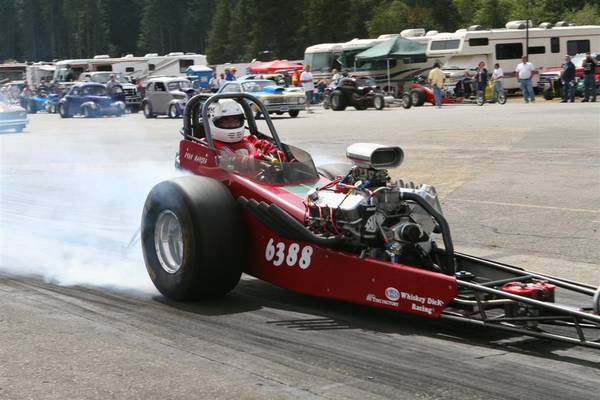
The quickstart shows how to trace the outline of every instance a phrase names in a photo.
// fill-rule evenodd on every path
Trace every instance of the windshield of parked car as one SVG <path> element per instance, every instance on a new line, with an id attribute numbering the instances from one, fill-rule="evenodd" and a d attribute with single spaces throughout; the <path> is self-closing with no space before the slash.
<path id="1" fill-rule="evenodd" d="M 224 149 L 220 149 L 219 166 L 227 171 L 233 171 L 249 179 L 262 183 L 276 185 L 280 185 L 304 183 L 311 183 L 319 180 L 319 176 L 311 156 L 305 151 L 290 145 L 283 144 L 286 151 L 292 158 L 288 160 L 276 160 L 259 159 L 251 157 L 238 155 L 232 152 Z"/>
<path id="2" fill-rule="evenodd" d="M 186 80 L 182 80 L 180 81 L 173 81 L 168 83 L 167 86 L 169 91 L 179 90 L 181 91 L 185 91 L 192 88 L 190 81 Z"/>
<path id="3" fill-rule="evenodd" d="M 92 96 L 106 96 L 106 88 L 102 86 L 87 86 L 82 89 L 82 93 L 85 97 L 85 95 Z"/>
<path id="4" fill-rule="evenodd" d="M 255 80 L 243 83 L 242 84 L 243 92 L 248 92 L 250 93 L 255 92 L 259 92 L 263 91 L 266 87 L 273 86 L 277 86 L 277 85 L 274 81 L 268 80 Z"/>

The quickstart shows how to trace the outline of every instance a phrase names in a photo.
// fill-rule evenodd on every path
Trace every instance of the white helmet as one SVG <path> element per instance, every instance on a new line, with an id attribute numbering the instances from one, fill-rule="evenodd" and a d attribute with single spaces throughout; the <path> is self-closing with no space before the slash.
<path id="1" fill-rule="evenodd" d="M 244 134 L 244 123 L 245 119 L 242 107 L 236 101 L 229 99 L 224 99 L 210 106 L 209 113 L 209 121 L 210 131 L 213 139 L 223 142 L 230 143 L 240 142 L 243 138 Z"/>

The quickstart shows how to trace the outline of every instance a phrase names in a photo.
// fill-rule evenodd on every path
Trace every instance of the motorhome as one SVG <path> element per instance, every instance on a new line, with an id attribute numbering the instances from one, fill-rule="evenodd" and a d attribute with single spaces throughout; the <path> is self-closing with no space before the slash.
<path id="1" fill-rule="evenodd" d="M 495 63 L 499 63 L 505 73 L 504 85 L 507 90 L 515 89 L 519 86 L 514 74 L 514 70 L 524 54 L 528 54 L 530 60 L 539 71 L 549 67 L 561 65 L 565 54 L 573 54 L 600 49 L 600 26 L 576 26 L 563 22 L 553 24 L 543 23 L 534 29 L 530 21 L 511 21 L 506 24 L 505 28 L 497 29 L 484 29 L 480 26 L 473 26 L 450 33 L 427 32 L 423 29 L 408 29 L 401 32 L 399 36 L 427 45 L 425 57 L 413 57 L 388 61 L 384 59 L 366 62 L 357 62 L 354 57 L 360 52 L 396 35 L 383 35 L 375 39 L 354 39 L 346 43 L 314 45 L 305 50 L 305 62 L 320 73 L 313 73 L 315 79 L 331 76 L 331 68 L 348 68 L 356 75 L 372 76 L 382 86 L 387 86 L 388 71 L 391 83 L 387 91 L 403 91 L 409 82 L 415 75 L 424 74 L 431 68 L 434 61 L 440 61 L 449 71 L 468 70 L 476 66 L 480 61 L 484 61 L 490 71 Z"/>
<path id="2" fill-rule="evenodd" d="M 544 23 L 535 28 L 531 27 L 527 29 L 528 21 L 513 21 L 506 24 L 506 28 L 489 30 L 476 26 L 459 30 L 453 33 L 439 33 L 429 37 L 427 53 L 429 58 L 443 58 L 447 69 L 468 69 L 477 66 L 480 61 L 484 61 L 490 72 L 495 63 L 499 64 L 505 74 L 504 87 L 509 90 L 518 88 L 519 84 L 514 72 L 516 66 L 524 55 L 528 55 L 529 60 L 540 73 L 545 68 L 560 66 L 563 62 L 565 55 L 573 55 L 590 51 L 598 51 L 600 47 L 600 26 L 575 26 L 565 23 L 559 23 L 555 25 Z M 537 81 L 539 73 L 534 79 L 534 85 Z"/>
<path id="3" fill-rule="evenodd" d="M 181 76 L 185 75 L 187 68 L 194 65 L 206 65 L 206 55 L 191 53 L 174 52 L 163 56 L 154 53 L 148 54 L 142 57 L 136 57 L 131 54 L 118 58 L 112 58 L 107 55 L 97 55 L 91 59 L 63 60 L 56 63 L 56 70 L 53 78 L 58 82 L 65 82 L 69 73 L 72 75 L 72 80 L 77 80 L 82 72 L 94 72 L 96 71 L 120 73 L 129 78 L 134 79 L 147 79 L 153 76 Z"/>

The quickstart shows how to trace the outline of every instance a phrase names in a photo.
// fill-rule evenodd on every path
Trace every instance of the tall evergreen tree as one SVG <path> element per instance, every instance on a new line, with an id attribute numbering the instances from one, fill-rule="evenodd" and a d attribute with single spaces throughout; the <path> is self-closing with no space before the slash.
<path id="1" fill-rule="evenodd" d="M 231 2 L 228 0 L 217 0 L 215 13 L 212 22 L 212 26 L 208 34 L 208 37 L 206 51 L 207 58 L 209 63 L 214 64 L 229 62 L 233 56 L 230 49 L 230 34 L 229 30 L 230 24 L 230 12 Z"/>

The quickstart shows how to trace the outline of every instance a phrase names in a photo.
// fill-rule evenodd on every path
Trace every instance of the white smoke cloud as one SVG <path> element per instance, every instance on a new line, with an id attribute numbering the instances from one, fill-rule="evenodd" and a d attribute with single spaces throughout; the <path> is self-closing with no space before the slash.
<path id="1" fill-rule="evenodd" d="M 4 168 L 2 172 L 2 191 L 0 195 L 0 272 L 21 275 L 36 275 L 47 281 L 63 285 L 79 285 L 103 287 L 146 293 L 157 293 L 145 269 L 138 233 L 144 201 L 151 188 L 160 181 L 178 175 L 172 163 L 153 163 L 101 162 L 86 166 L 79 163 L 50 164 L 43 172 L 34 167 L 20 166 L 13 168 Z"/>

